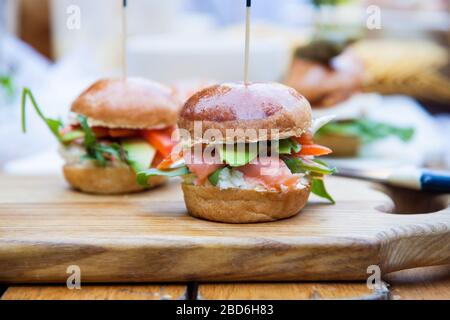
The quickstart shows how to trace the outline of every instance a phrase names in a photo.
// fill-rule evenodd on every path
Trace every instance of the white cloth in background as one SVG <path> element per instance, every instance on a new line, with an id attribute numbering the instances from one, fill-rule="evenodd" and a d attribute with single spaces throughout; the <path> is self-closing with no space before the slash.
<path id="1" fill-rule="evenodd" d="M 30 154 L 49 146 L 48 140 L 46 140 L 47 131 L 42 128 L 36 123 L 33 115 L 28 118 L 29 129 L 33 132 L 33 138 L 26 138 L 21 134 L 20 123 L 20 99 L 21 91 L 24 86 L 35 88 L 42 86 L 45 81 L 45 77 L 50 69 L 50 62 L 30 47 L 7 33 L 3 33 L 0 37 L 0 73 L 5 74 L 11 77 L 14 89 L 14 95 L 11 97 L 7 96 L 5 92 L 0 89 L 0 166 L 7 161 Z"/>
<path id="2" fill-rule="evenodd" d="M 20 95 L 23 87 L 29 87 L 33 93 L 40 108 L 47 117 L 65 120 L 69 114 L 71 102 L 92 83 L 102 76 L 107 76 L 106 72 L 100 72 L 92 59 L 88 49 L 83 49 L 74 52 L 57 63 L 52 65 L 31 48 L 11 36 L 6 37 L 1 48 L 6 55 L 7 60 L 12 66 L 13 72 L 13 79 L 16 89 L 16 97 L 7 105 L 0 105 L 0 169 L 7 162 L 51 149 L 56 150 L 58 143 L 45 124 L 37 115 L 31 104 L 28 101 L 26 113 L 27 134 L 22 133 L 21 128 Z"/>

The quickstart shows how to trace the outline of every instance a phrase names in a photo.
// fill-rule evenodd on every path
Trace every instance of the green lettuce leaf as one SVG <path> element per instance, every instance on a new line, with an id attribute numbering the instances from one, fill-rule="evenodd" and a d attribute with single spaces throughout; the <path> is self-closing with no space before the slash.
<path id="1" fill-rule="evenodd" d="M 55 137 L 62 143 L 62 135 L 60 134 L 60 130 L 63 126 L 62 121 L 56 119 L 48 118 L 43 114 L 38 105 L 30 89 L 24 88 L 22 92 L 21 109 L 21 115 L 22 131 L 26 134 L 26 112 L 25 114 L 27 98 L 30 100 L 35 110 L 38 115 L 46 124 Z"/>
<path id="2" fill-rule="evenodd" d="M 353 119 L 355 120 L 338 121 L 329 123 L 322 127 L 316 134 L 318 137 L 330 134 L 337 135 L 347 135 L 359 137 L 363 143 L 368 143 L 391 136 L 395 136 L 405 142 L 411 140 L 414 134 L 414 128 L 403 128 L 367 119 Z"/>
<path id="3" fill-rule="evenodd" d="M 154 168 L 142 171 L 137 174 L 137 181 L 140 185 L 147 186 L 148 186 L 148 178 L 152 176 L 160 176 L 173 177 L 185 175 L 189 173 L 189 171 L 187 167 L 182 167 L 172 170 L 161 170 Z"/>
<path id="4" fill-rule="evenodd" d="M 324 182 L 322 178 L 312 178 L 311 185 L 311 192 L 316 195 L 320 197 L 324 198 L 328 200 L 333 204 L 335 204 L 335 201 L 330 194 L 326 190 Z"/>

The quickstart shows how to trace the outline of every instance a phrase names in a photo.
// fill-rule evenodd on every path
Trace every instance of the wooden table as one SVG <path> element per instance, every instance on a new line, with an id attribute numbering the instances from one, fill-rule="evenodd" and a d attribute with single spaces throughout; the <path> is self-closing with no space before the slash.
<path id="1" fill-rule="evenodd" d="M 369 289 L 364 281 L 344 282 L 259 282 L 250 283 L 243 280 L 239 282 L 235 279 L 225 283 L 184 282 L 174 283 L 146 283 L 140 280 L 132 284 L 126 282 L 119 284 L 93 284 L 83 283 L 80 290 L 68 290 L 61 280 L 58 285 L 46 285 L 44 281 L 35 280 L 33 285 L 26 281 L 0 283 L 0 297 L 5 300 L 18 299 L 106 299 L 113 300 L 122 299 L 147 300 L 170 299 L 269 299 L 450 299 L 450 265 L 438 266 L 406 270 L 387 274 L 383 277 L 387 287 L 375 292 Z M 7 207 L 14 195 L 26 193 L 26 202 L 37 203 L 33 197 L 37 197 L 43 202 L 53 200 L 54 194 L 59 192 L 49 192 L 50 185 L 59 190 L 62 195 L 59 201 L 65 201 L 66 194 L 64 182 L 60 179 L 46 179 L 46 188 L 38 188 L 43 182 L 35 181 L 36 186 L 32 188 L 34 180 L 28 178 L 26 186 L 34 191 L 24 192 L 22 184 L 0 175 L 0 182 L 4 182 L 1 198 Z M 159 189 L 158 197 L 173 197 L 173 193 L 169 195 Z M 76 194 L 71 196 L 87 201 L 84 197 Z M 109 200 L 107 198 L 99 198 L 101 203 Z M 330 178 L 331 188 L 334 181 Z M 23 282 L 26 284 L 14 284 Z"/>
<path id="2" fill-rule="evenodd" d="M 82 286 L 80 290 L 70 290 L 60 285 L 18 285 L 0 288 L 3 292 L 1 299 L 8 300 L 52 299 L 63 300 L 119 300 L 123 299 L 132 300 L 189 299 L 227 300 L 232 299 L 336 299 L 399 299 L 450 300 L 450 265 L 445 266 L 430 267 L 398 272 L 387 275 L 384 280 L 387 284 L 387 288 L 378 292 L 373 292 L 362 282 L 318 282 L 274 283 L 193 283 L 171 284 L 93 285 Z"/>

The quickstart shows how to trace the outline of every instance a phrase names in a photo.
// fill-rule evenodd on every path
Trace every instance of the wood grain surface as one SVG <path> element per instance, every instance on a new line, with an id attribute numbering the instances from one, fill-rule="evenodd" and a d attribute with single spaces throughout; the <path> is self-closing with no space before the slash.
<path id="1" fill-rule="evenodd" d="M 60 177 L 16 177 L 0 176 L 0 283 L 65 282 L 68 275 L 65 270 L 71 265 L 80 266 L 82 282 L 262 281 L 333 280 L 351 280 L 366 279 L 368 265 L 378 265 L 384 273 L 415 267 L 450 263 L 450 210 L 446 207 L 449 199 L 427 199 L 430 204 L 445 203 L 439 212 L 424 214 L 390 214 L 380 211 L 390 200 L 388 196 L 372 189 L 370 184 L 339 178 L 328 179 L 327 184 L 338 203 L 334 206 L 312 197 L 304 210 L 296 217 L 271 223 L 236 225 L 216 223 L 196 219 L 187 215 L 179 186 L 176 181 L 157 190 L 125 196 L 101 196 L 87 195 L 70 190 Z"/>
<path id="2" fill-rule="evenodd" d="M 81 289 L 68 289 L 67 287 L 58 285 L 59 286 L 16 286 L 8 288 L 1 298 L 3 300 L 184 300 L 186 297 L 186 286 L 182 285 L 120 285 L 90 286 L 82 286 Z"/>
<path id="3" fill-rule="evenodd" d="M 309 299 L 371 299 L 376 300 L 389 299 L 450 300 L 450 265 L 443 266 L 420 268 L 400 271 L 387 275 L 385 281 L 389 281 L 388 287 L 375 291 L 369 290 L 364 282 L 302 283 L 266 283 L 200 284 L 195 293 L 191 292 L 187 295 L 187 286 L 181 285 L 106 285 L 102 286 L 96 285 L 83 286 L 81 290 L 69 290 L 61 285 L 55 286 L 13 286 L 8 288 L 2 298 L 6 300 L 50 300 L 54 299 L 67 300 L 96 300 L 100 299 L 119 300 L 124 299 L 128 300 L 167 299 L 185 299 L 188 295 L 192 299 L 222 300 L 239 299 L 248 299 L 252 300 L 263 299 L 281 299 L 286 300 Z"/>
<path id="4" fill-rule="evenodd" d="M 365 283 L 245 283 L 227 284 L 223 283 L 221 284 L 203 284 L 199 286 L 198 298 L 205 300 L 309 300 L 332 299 L 388 299 L 388 291 L 378 293 L 374 292 L 367 287 Z"/>
<path id="5" fill-rule="evenodd" d="M 216 283 L 200 284 L 198 290 L 198 299 L 213 300 L 229 300 L 234 299 L 263 300 L 267 299 L 298 300 L 337 299 L 393 300 L 450 300 L 450 265 L 445 265 L 398 271 L 384 276 L 385 286 L 379 290 L 372 290 L 368 288 L 365 282 L 328 282 L 266 283 Z"/>
<path id="6" fill-rule="evenodd" d="M 400 271 L 392 273 L 386 276 L 385 279 L 391 286 L 391 294 L 393 299 L 432 300 L 450 300 L 450 265 L 443 266 L 437 266 Z"/>

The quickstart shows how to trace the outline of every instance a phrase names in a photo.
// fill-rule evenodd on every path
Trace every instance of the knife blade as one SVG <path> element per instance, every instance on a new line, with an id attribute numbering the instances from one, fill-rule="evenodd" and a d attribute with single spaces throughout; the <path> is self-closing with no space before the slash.
<path id="1" fill-rule="evenodd" d="M 443 193 L 450 193 L 450 171 L 436 170 L 432 170 L 421 168 L 410 167 L 386 169 L 382 168 L 378 169 L 364 169 L 339 166 L 335 175 L 350 178 L 359 179 L 376 182 L 409 189 Z"/>

